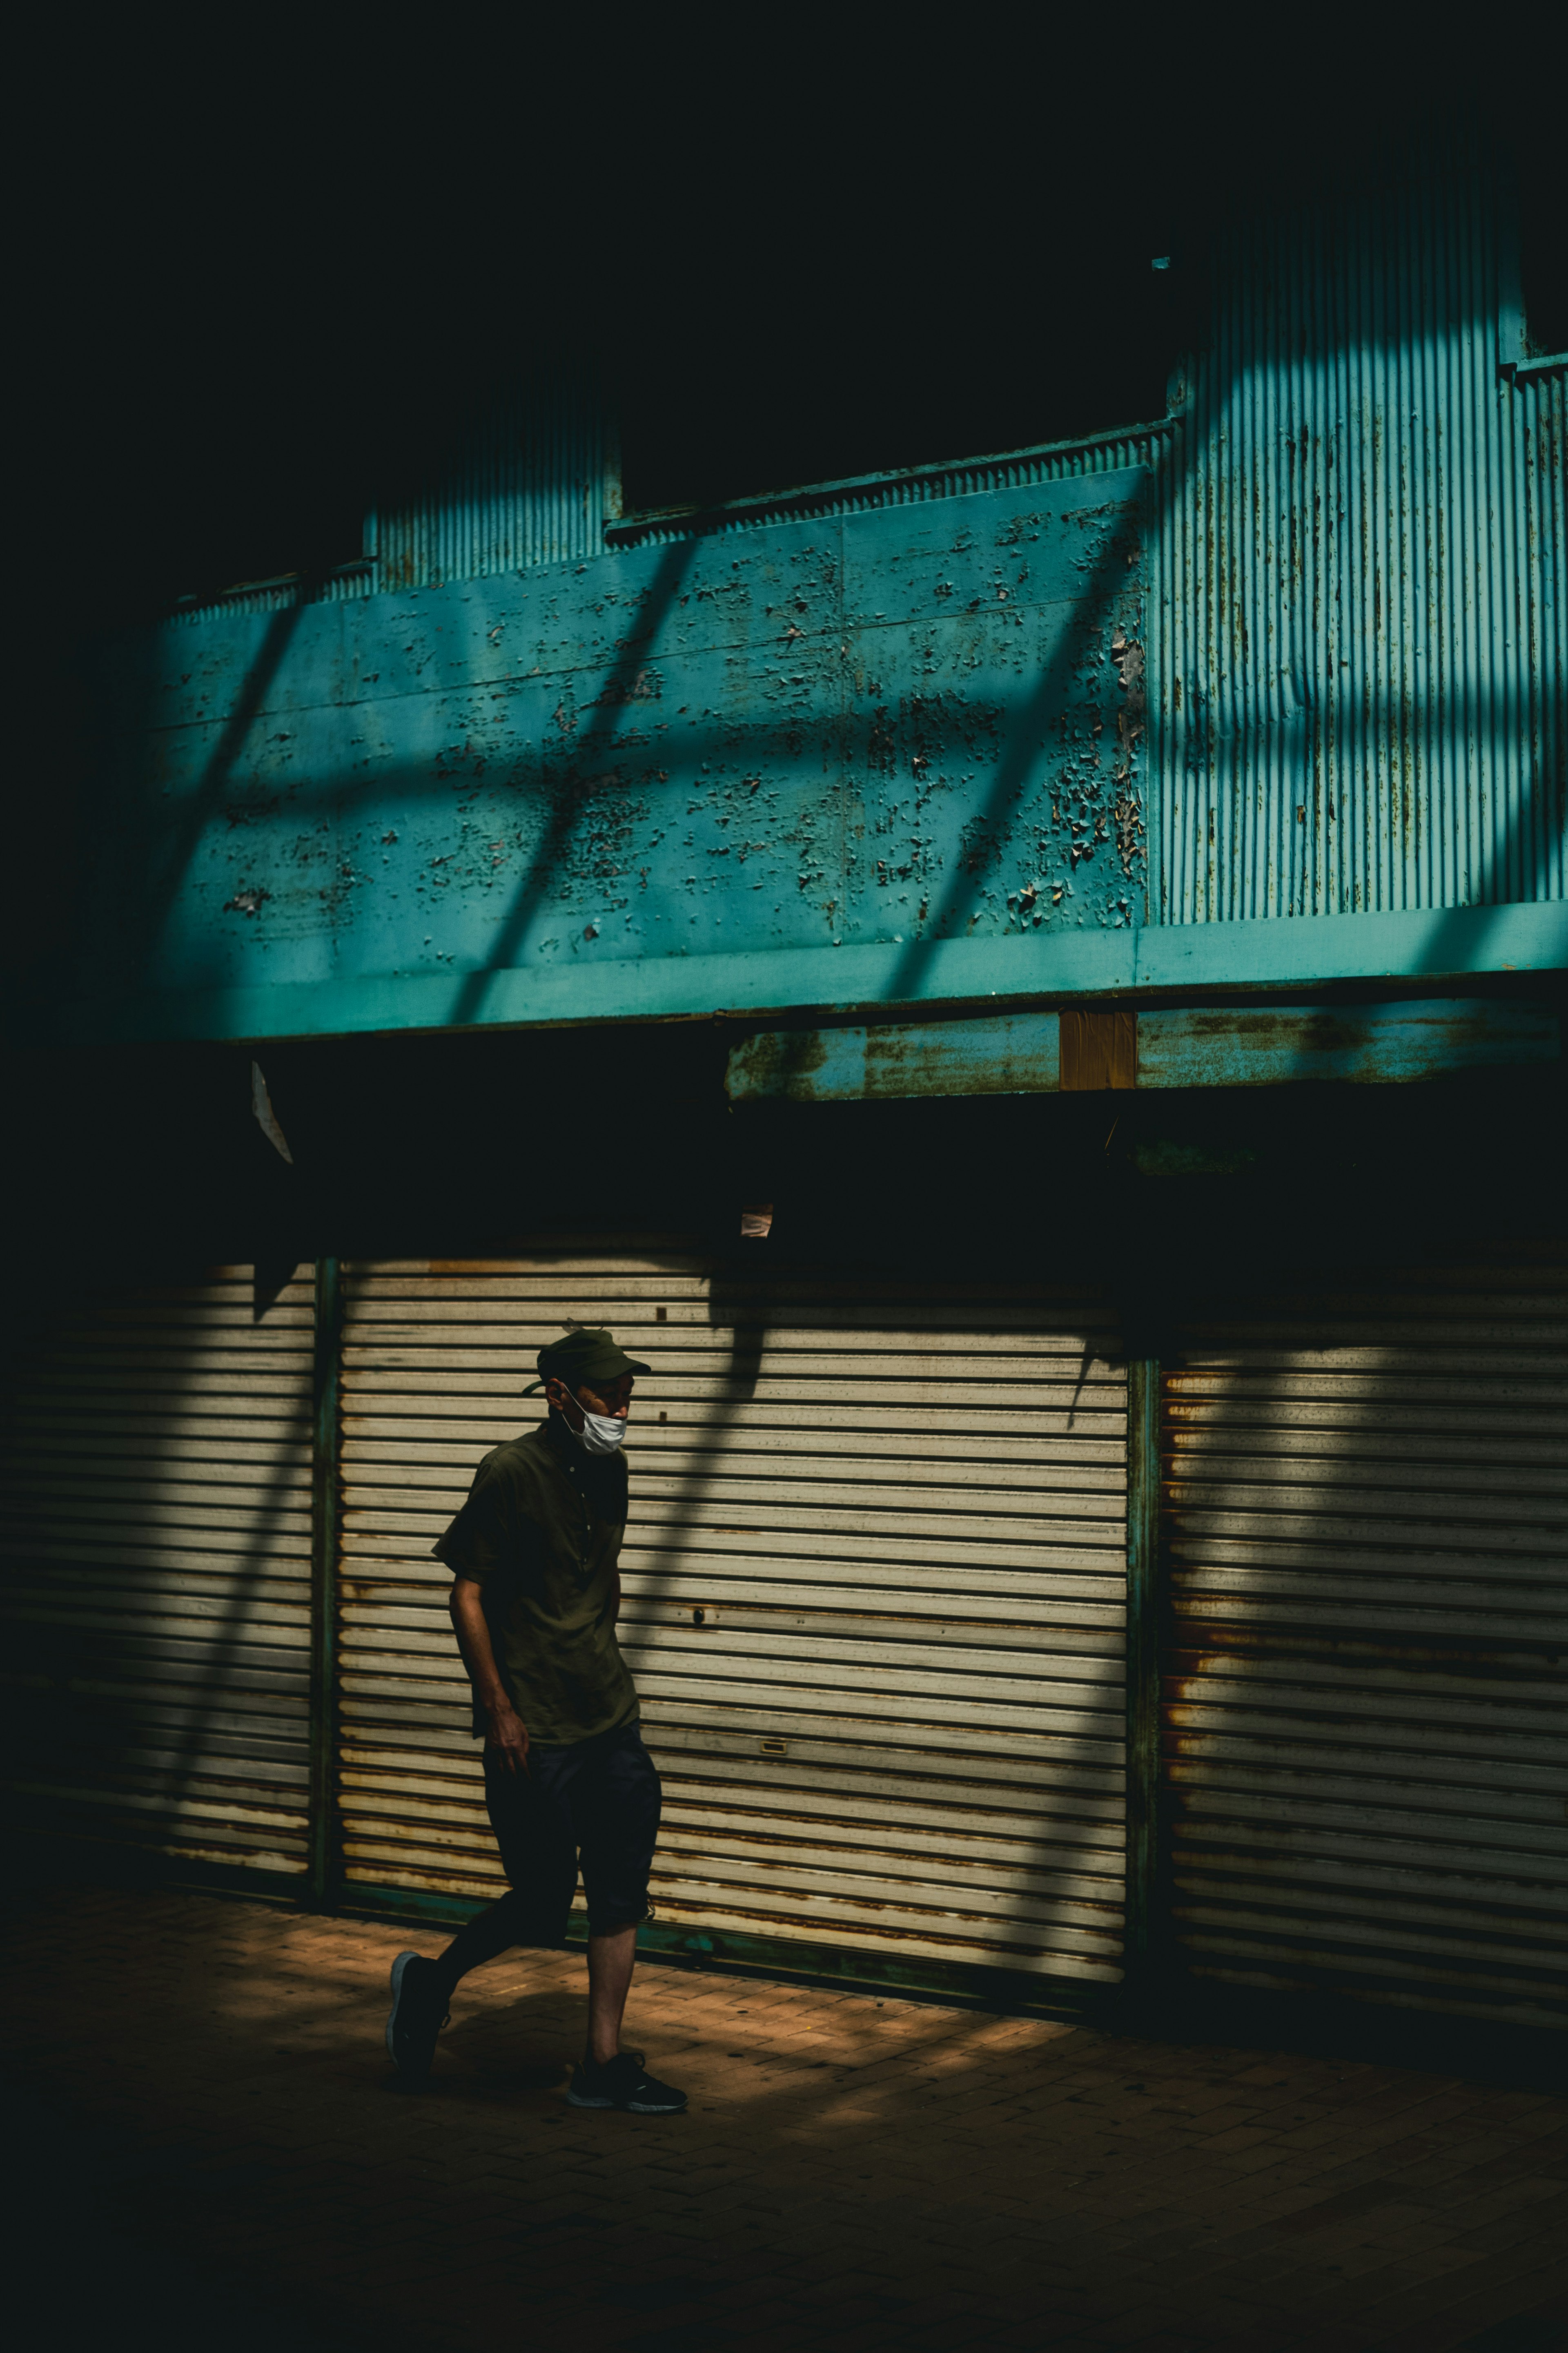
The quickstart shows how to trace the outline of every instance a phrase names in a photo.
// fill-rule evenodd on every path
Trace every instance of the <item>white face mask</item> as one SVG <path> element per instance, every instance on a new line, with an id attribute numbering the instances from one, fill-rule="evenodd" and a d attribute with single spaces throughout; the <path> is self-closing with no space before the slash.
<path id="1" fill-rule="evenodd" d="M 574 1434 L 586 1452 L 595 1456 L 609 1456 L 619 1449 L 626 1435 L 627 1422 L 625 1418 L 596 1415 L 581 1407 L 584 1416 L 584 1429 Z"/>

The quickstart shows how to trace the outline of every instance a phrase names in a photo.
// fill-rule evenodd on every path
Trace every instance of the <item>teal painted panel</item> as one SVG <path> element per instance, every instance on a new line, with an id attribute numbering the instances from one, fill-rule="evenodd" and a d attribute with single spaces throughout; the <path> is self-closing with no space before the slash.
<path id="1" fill-rule="evenodd" d="M 919 1001 L 928 953 L 956 942 L 1009 944 L 1023 962 L 1041 936 L 1128 931 L 1143 908 L 1140 642 L 1143 468 L 858 512 L 830 514 L 399 594 L 179 625 L 113 654 L 103 730 L 113 750 L 91 817 L 92 881 L 59 993 L 84 1003 L 392 988 L 435 981 L 449 1021 L 541 1017 L 500 1011 L 493 976 L 536 976 L 545 998 L 603 1013 L 612 965 L 625 1017 L 644 1002 L 711 998 L 715 984 L 639 968 L 807 955 L 818 975 L 842 948 L 879 953 L 895 993 Z"/>
<path id="2" fill-rule="evenodd" d="M 1059 1086 L 1059 1017 L 1054 1013 L 1035 1013 L 976 1020 L 763 1033 L 737 1049 L 729 1057 L 726 1085 L 731 1103 L 773 1100 L 816 1102 L 1011 1094 L 1054 1091 Z"/>
<path id="3" fill-rule="evenodd" d="M 1448 1076 L 1462 1071 L 1555 1061 L 1560 1056 L 1559 1023 L 1555 1012 L 1540 1005 L 1471 999 L 1433 999 L 1355 1007 L 1248 1009 L 1188 1008 L 1139 1014 L 1136 1082 L 1140 1088 L 1275 1085 L 1306 1082 L 1410 1082 Z"/>

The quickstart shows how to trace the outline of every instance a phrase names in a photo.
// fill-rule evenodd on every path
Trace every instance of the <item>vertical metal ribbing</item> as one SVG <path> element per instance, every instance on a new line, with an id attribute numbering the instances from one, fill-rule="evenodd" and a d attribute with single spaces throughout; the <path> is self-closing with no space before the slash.
<path id="1" fill-rule="evenodd" d="M 1453 283 L 1448 332 L 1453 386 L 1448 440 L 1452 462 L 1449 492 L 1454 512 L 1456 557 L 1454 592 L 1456 652 L 1454 674 L 1459 712 L 1458 743 L 1469 841 L 1468 900 L 1473 903 L 1486 900 L 1489 880 L 1488 810 L 1490 780 L 1479 769 L 1475 692 L 1479 641 L 1479 557 L 1473 449 L 1466 448 L 1468 426 L 1473 427 L 1469 353 L 1466 320 L 1471 277 L 1468 247 L 1468 220 L 1461 207 L 1451 205 L 1448 243 Z"/>
<path id="2" fill-rule="evenodd" d="M 1145 589 L 1143 638 L 1144 688 L 1144 732 L 1142 749 L 1142 772 L 1134 777 L 1133 790 L 1142 807 L 1145 851 L 1143 902 L 1141 911 L 1134 904 L 1130 920 L 1145 924 L 1159 920 L 1163 860 L 1162 775 L 1163 771 L 1159 725 L 1163 581 L 1159 553 L 1162 543 L 1162 505 L 1167 454 L 1163 467 L 1157 461 L 1152 470 L 1143 511 Z"/>
<path id="3" fill-rule="evenodd" d="M 1536 539 L 1539 551 L 1539 607 L 1544 655 L 1542 674 L 1545 710 L 1538 738 L 1537 789 L 1542 796 L 1550 829 L 1552 862 L 1550 896 L 1568 894 L 1568 540 L 1563 533 L 1564 461 L 1568 455 L 1568 372 L 1562 372 L 1532 392 L 1531 412 L 1534 424 L 1531 438 L 1536 453 Z"/>
<path id="4" fill-rule="evenodd" d="M 1525 845 L 1521 831 L 1522 810 L 1517 786 L 1518 736 L 1509 723 L 1514 634 L 1509 614 L 1511 565 L 1511 469 L 1506 464 L 1506 431 L 1495 333 L 1489 338 L 1478 333 L 1475 358 L 1479 433 L 1484 438 L 1487 476 L 1492 486 L 1489 531 L 1485 534 L 1488 675 L 1483 683 L 1483 732 L 1495 798 L 1493 898 L 1505 902 L 1519 898 Z M 1477 260 L 1484 289 L 1479 315 L 1495 319 L 1500 312 L 1496 243 L 1500 225 L 1495 203 L 1488 211 L 1477 210 Z"/>
<path id="5" fill-rule="evenodd" d="M 1418 459 L 1414 427 L 1418 414 L 1419 328 L 1418 276 L 1420 245 L 1414 194 L 1406 189 L 1401 195 L 1395 394 L 1398 420 L 1392 616 L 1398 638 L 1397 708 L 1391 717 L 1391 754 L 1396 787 L 1415 826 L 1412 849 L 1411 904 L 1432 904 L 1430 816 L 1417 790 L 1418 765 L 1412 723 L 1419 702 L 1419 615 L 1413 587 L 1419 573 Z"/>
<path id="6" fill-rule="evenodd" d="M 1152 589 L 1147 654 L 1147 827 L 1152 848 L 1147 880 L 1146 921 L 1152 924 L 1169 921 L 1169 895 L 1173 887 L 1172 863 L 1173 804 L 1182 788 L 1175 745 L 1177 716 L 1171 708 L 1167 681 L 1172 676 L 1169 642 L 1172 621 L 1171 570 L 1173 554 L 1172 482 L 1182 463 L 1183 438 L 1179 421 L 1171 440 L 1156 459 L 1152 489 L 1150 552 Z"/>
<path id="7" fill-rule="evenodd" d="M 1424 188 L 1418 194 L 1421 230 L 1419 281 L 1423 310 L 1418 462 L 1421 530 L 1418 549 L 1424 657 L 1418 737 L 1425 790 L 1434 835 L 1434 904 L 1454 904 L 1458 885 L 1458 839 L 1445 742 L 1442 704 L 1447 673 L 1443 643 L 1445 605 L 1441 594 L 1443 533 L 1436 421 L 1440 410 L 1442 343 L 1436 327 L 1439 242 L 1435 231 L 1436 192 Z"/>
<path id="8" fill-rule="evenodd" d="M 341 1270 L 337 1259 L 322 1258 L 316 1264 L 311 1508 L 311 1616 L 310 1744 L 310 1884 L 312 1899 L 321 1905 L 332 1901 L 341 1875 L 342 1862 L 337 1778 L 337 1605 L 341 1442 L 339 1402 L 342 1330 Z"/>
<path id="9" fill-rule="evenodd" d="M 1446 694 L 1441 723 L 1447 752 L 1455 825 L 1459 845 L 1458 881 L 1460 902 L 1469 904 L 1477 895 L 1479 852 L 1475 795 L 1471 792 L 1467 749 L 1468 713 L 1466 671 L 1468 648 L 1466 576 L 1468 544 L 1463 454 L 1453 431 L 1462 413 L 1463 385 L 1461 356 L 1450 324 L 1457 303 L 1455 242 L 1449 219 L 1442 248 L 1445 267 L 1443 335 L 1443 404 L 1438 447 L 1437 508 L 1445 536 L 1446 556 L 1442 578 L 1446 614 Z"/>
<path id="10" fill-rule="evenodd" d="M 1542 712 L 1538 725 L 1538 788 L 1545 802 L 1551 830 L 1553 862 L 1552 896 L 1564 896 L 1568 865 L 1568 551 L 1561 522 L 1565 491 L 1564 460 L 1568 454 L 1568 374 L 1559 374 L 1532 392 L 1531 408 L 1534 427 L 1531 438 L 1535 456 L 1533 529 L 1537 549 L 1538 607 L 1543 655 L 1542 665 Z"/>
<path id="11" fill-rule="evenodd" d="M 470 445 L 453 456 L 446 480 L 401 512 L 383 519 L 382 587 L 433 586 L 463 578 L 488 576 L 528 565 L 579 560 L 602 553 L 607 438 L 599 389 L 558 367 L 498 405 Z"/>
<path id="12" fill-rule="evenodd" d="M 1162 893 L 1156 920 L 1167 923 L 1176 921 L 1176 909 L 1186 902 L 1191 878 L 1188 827 L 1182 821 L 1193 785 L 1188 750 L 1188 715 L 1182 684 L 1185 675 L 1184 622 L 1188 552 L 1186 482 L 1192 461 L 1191 385 L 1184 382 L 1182 413 L 1172 439 L 1161 481 L 1159 568 L 1163 585 L 1162 653 L 1151 712 L 1152 724 L 1158 726 L 1162 751 L 1153 787 L 1161 793 L 1163 833 Z"/>
<path id="13" fill-rule="evenodd" d="M 1402 797 L 1396 789 L 1389 754 L 1393 703 L 1389 631 L 1394 502 L 1390 480 L 1390 442 L 1403 438 L 1391 397 L 1391 369 L 1396 367 L 1397 332 L 1391 333 L 1388 306 L 1401 262 L 1395 208 L 1369 206 L 1364 238 L 1369 260 L 1364 280 L 1362 345 L 1367 355 L 1363 430 L 1367 451 L 1364 520 L 1366 548 L 1364 670 L 1362 690 L 1364 764 L 1378 808 L 1379 873 L 1375 879 L 1379 904 L 1397 908 L 1408 903 L 1409 833 Z"/>
<path id="14" fill-rule="evenodd" d="M 1517 681 L 1509 708 L 1509 724 L 1517 747 L 1517 786 L 1521 801 L 1523 849 L 1521 896 L 1550 897 L 1552 856 L 1546 774 L 1540 765 L 1539 732 L 1535 725 L 1535 656 L 1531 618 L 1540 600 L 1530 528 L 1528 448 L 1531 406 L 1522 388 L 1511 383 L 1500 387 L 1499 395 L 1507 438 L 1506 453 L 1510 480 L 1510 575 L 1518 579 L 1519 592 L 1510 615 L 1516 649 L 1512 668 Z"/>
<path id="15" fill-rule="evenodd" d="M 1368 729 L 1387 847 L 1389 906 L 1411 906 L 1411 863 L 1416 833 L 1399 777 L 1399 665 L 1404 649 L 1395 620 L 1399 607 L 1399 457 L 1406 435 L 1399 412 L 1399 365 L 1404 355 L 1404 327 L 1398 292 L 1405 277 L 1400 200 L 1394 200 L 1377 227 L 1377 264 L 1371 287 L 1371 334 L 1377 357 L 1377 421 L 1373 448 L 1373 601 L 1367 612 L 1372 659 L 1368 666 Z"/>
<path id="16" fill-rule="evenodd" d="M 1248 644 L 1245 661 L 1258 683 L 1249 732 L 1248 765 L 1254 780 L 1248 798 L 1254 848 L 1247 913 L 1263 913 L 1280 883 L 1278 812 L 1280 805 L 1278 643 L 1271 604 L 1275 575 L 1270 555 L 1285 503 L 1272 494 L 1278 462 L 1278 431 L 1275 401 L 1279 372 L 1277 319 L 1270 315 L 1260 318 L 1247 372 L 1247 396 L 1252 417 L 1247 524 Z M 1255 248 L 1267 268 L 1272 242 L 1261 223 Z"/>
<path id="17" fill-rule="evenodd" d="M 1552 534 L 1552 575 L 1542 597 L 1549 626 L 1549 659 L 1544 674 L 1552 713 L 1552 730 L 1542 768 L 1542 786 L 1554 794 L 1554 828 L 1551 828 L 1556 861 L 1555 900 L 1565 894 L 1568 803 L 1568 546 L 1563 531 L 1563 459 L 1568 459 L 1568 376 L 1553 376 L 1549 420 L 1542 414 L 1548 396 L 1540 396 L 1538 441 L 1546 444 L 1550 461 L 1544 508 Z"/>
<path id="18" fill-rule="evenodd" d="M 1510 604 L 1510 686 L 1505 723 L 1513 747 L 1514 784 L 1521 808 L 1521 897 L 1540 895 L 1549 852 L 1542 828 L 1543 811 L 1534 784 L 1529 681 L 1530 648 L 1531 569 L 1523 451 L 1525 417 L 1518 389 L 1512 383 L 1499 385 L 1497 394 L 1508 484 L 1508 579 L 1518 586 Z"/>
<path id="19" fill-rule="evenodd" d="M 1235 875 L 1236 864 L 1230 796 L 1222 786 L 1220 747 L 1233 741 L 1225 649 L 1233 602 L 1228 560 L 1231 530 L 1228 497 L 1234 474 L 1226 462 L 1229 420 L 1221 398 L 1213 398 L 1207 406 L 1205 463 L 1209 545 L 1205 549 L 1205 651 L 1206 696 L 1211 715 L 1210 783 L 1215 826 L 1214 869 L 1210 897 L 1210 915 L 1222 920 L 1234 914 L 1233 903 L 1220 892 Z M 1234 387 L 1237 364 L 1233 295 L 1228 292 L 1223 311 L 1215 372 L 1220 385 Z M 1227 254 L 1231 284 L 1237 275 L 1232 238 Z"/>
<path id="20" fill-rule="evenodd" d="M 1161 1891 L 1160 1786 L 1160 1663 L 1162 1595 L 1159 1567 L 1161 1475 L 1160 1445 L 1160 1366 L 1153 1358 L 1133 1358 L 1128 1365 L 1128 1528 L 1127 1532 L 1125 1968 L 1130 1991 L 1149 1991 L 1159 1982 L 1166 1910 Z"/>
<path id="21" fill-rule="evenodd" d="M 1309 416 L 1313 466 L 1310 585 L 1303 586 L 1313 605 L 1308 690 L 1312 702 L 1315 756 L 1336 805 L 1334 849 L 1337 864 L 1328 901 L 1318 912 L 1337 908 L 1344 893 L 1353 850 L 1352 811 L 1344 776 L 1336 755 L 1338 734 L 1337 555 L 1339 537 L 1334 511 L 1340 479 L 1336 447 L 1337 403 L 1333 375 L 1335 264 L 1333 223 L 1320 210 L 1308 225 L 1304 275 L 1308 278 L 1300 364 L 1304 404 Z"/>
<path id="22" fill-rule="evenodd" d="M 1343 380 L 1335 417 L 1342 470 L 1338 538 L 1342 558 L 1337 613 L 1338 698 L 1342 749 L 1355 801 L 1353 837 L 1356 862 L 1350 905 L 1352 910 L 1368 902 L 1368 878 L 1376 867 L 1375 813 L 1368 790 L 1361 721 L 1362 645 L 1356 625 L 1363 609 L 1364 592 L 1363 529 L 1364 517 L 1363 448 L 1358 293 L 1363 261 L 1354 218 L 1345 224 L 1341 235 L 1339 364 Z"/>
<path id="23" fill-rule="evenodd" d="M 1482 322 L 1497 320 L 1496 292 L 1489 262 L 1490 216 L 1477 202 L 1473 185 L 1467 204 L 1467 253 L 1470 280 L 1466 352 L 1474 454 L 1468 472 L 1473 488 L 1474 574 L 1476 603 L 1473 726 L 1476 773 L 1482 780 L 1487 902 L 1493 903 L 1510 899 L 1509 872 L 1511 853 L 1512 813 L 1506 765 L 1497 731 L 1498 704 L 1506 688 L 1500 640 L 1498 573 L 1500 487 L 1498 478 L 1496 435 L 1497 332 L 1484 332 Z"/>
<path id="24" fill-rule="evenodd" d="M 1256 628 L 1252 600 L 1253 488 L 1258 468 L 1258 432 L 1254 395 L 1258 372 L 1256 349 L 1262 322 L 1257 306 L 1248 305 L 1237 310 L 1236 359 L 1227 432 L 1227 553 L 1224 654 L 1231 739 L 1236 747 L 1232 781 L 1233 867 L 1232 914 L 1243 920 L 1253 913 L 1257 852 L 1256 812 L 1260 783 L 1257 768 L 1258 676 L 1254 650 Z M 1244 246 L 1244 269 L 1257 275 L 1258 227 L 1249 222 Z"/>
<path id="25" fill-rule="evenodd" d="M 1187 463 L 1162 502 L 1157 575 L 1173 592 L 1159 666 L 1161 774 L 1166 802 L 1164 920 L 1183 922 L 1474 904 L 1555 896 L 1562 891 L 1562 826 L 1554 800 L 1563 755 L 1561 381 L 1499 384 L 1497 340 L 1510 222 L 1506 191 L 1478 135 L 1457 131 L 1412 149 L 1384 183 L 1353 196 L 1328 195 L 1274 222 L 1234 222 L 1215 239 L 1213 329 L 1189 397 Z"/>
<path id="26" fill-rule="evenodd" d="M 1246 609 L 1244 542 L 1253 456 L 1247 396 L 1253 306 L 1237 304 L 1232 314 L 1231 389 L 1225 414 L 1224 470 L 1225 558 L 1220 617 L 1219 663 L 1225 688 L 1226 741 L 1234 747 L 1226 796 L 1229 832 L 1226 914 L 1239 919 L 1247 913 L 1248 793 L 1254 783 L 1247 742 L 1252 702 L 1244 631 Z"/>
<path id="27" fill-rule="evenodd" d="M 1275 239 L 1269 250 L 1269 269 L 1285 279 L 1276 313 L 1269 367 L 1274 385 L 1267 474 L 1258 494 L 1268 518 L 1265 580 L 1271 645 L 1269 670 L 1270 728 L 1276 744 L 1265 787 L 1275 818 L 1270 828 L 1278 900 L 1283 913 L 1301 912 L 1306 884 L 1306 836 L 1290 821 L 1296 805 L 1310 797 L 1297 691 L 1300 509 L 1298 431 L 1300 392 L 1296 360 L 1302 272 L 1300 266 L 1286 273 L 1281 241 Z M 1301 225 L 1293 223 L 1291 243 L 1299 257 L 1304 241 Z"/>

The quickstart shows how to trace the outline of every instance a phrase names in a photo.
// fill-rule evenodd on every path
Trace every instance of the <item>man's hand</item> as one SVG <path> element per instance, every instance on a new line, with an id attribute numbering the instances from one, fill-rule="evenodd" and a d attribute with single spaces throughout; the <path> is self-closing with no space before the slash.
<path id="1" fill-rule="evenodd" d="M 458 1643 L 477 1695 L 489 1718 L 488 1744 L 499 1750 L 509 1772 L 528 1771 L 529 1733 L 508 1695 L 496 1663 L 483 1607 L 480 1583 L 458 1572 L 456 1576 L 449 1606 Z"/>
<path id="2" fill-rule="evenodd" d="M 526 1774 L 530 1738 L 527 1727 L 504 1694 L 486 1707 L 489 1722 L 488 1743 L 499 1751 L 508 1771 L 515 1774 L 521 1769 Z"/>

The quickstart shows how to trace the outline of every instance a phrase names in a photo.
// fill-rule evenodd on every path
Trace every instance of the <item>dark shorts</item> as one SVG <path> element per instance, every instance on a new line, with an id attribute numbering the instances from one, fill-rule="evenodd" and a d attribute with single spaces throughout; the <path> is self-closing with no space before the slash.
<path id="1" fill-rule="evenodd" d="M 662 1787 L 637 1723 L 562 1749 L 531 1749 L 528 1774 L 509 1772 L 496 1751 L 486 1746 L 485 1775 L 488 1809 L 520 1917 L 519 1944 L 562 1947 L 581 1868 L 591 1934 L 606 1934 L 650 1917 L 647 1884 L 660 1820 Z"/>

